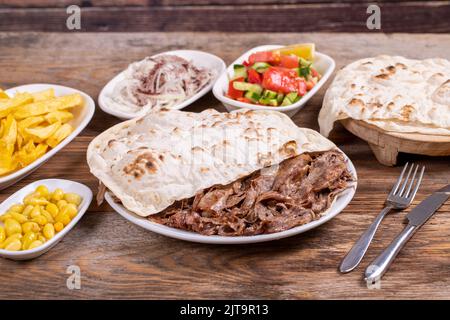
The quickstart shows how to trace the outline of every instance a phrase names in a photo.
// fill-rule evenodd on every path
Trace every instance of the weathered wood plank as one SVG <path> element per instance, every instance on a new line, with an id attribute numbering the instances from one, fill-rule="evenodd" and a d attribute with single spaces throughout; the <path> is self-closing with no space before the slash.
<path id="1" fill-rule="evenodd" d="M 81 31 L 192 31 L 253 32 L 291 32 L 338 31 L 367 32 L 366 21 L 368 17 L 366 12 L 367 4 L 357 3 L 336 3 L 324 6 L 320 4 L 272 5 L 247 5 L 236 7 L 231 5 L 217 6 L 161 6 L 139 7 L 86 7 L 82 9 L 81 22 Z M 389 2 L 381 4 L 381 26 L 383 32 L 450 32 L 450 26 L 447 20 L 450 15 L 450 4 L 446 2 L 430 2 L 394 3 Z M 0 8 L 0 31 L 68 31 L 66 27 L 66 20 L 68 16 L 64 8 L 45 8 L 35 9 L 13 8 Z"/>
<path id="2" fill-rule="evenodd" d="M 450 203 L 446 204 L 409 242 L 382 281 L 380 290 L 368 290 L 362 280 L 363 268 L 381 251 L 402 228 L 404 213 L 388 215 L 361 266 L 348 275 L 338 274 L 337 267 L 343 256 L 381 208 L 387 195 L 401 168 L 388 168 L 377 163 L 368 145 L 338 126 L 330 138 L 354 161 L 359 177 L 359 185 L 354 199 L 342 213 L 323 226 L 298 236 L 270 243 L 241 246 L 215 246 L 189 243 L 163 237 L 144 230 L 126 221 L 105 204 L 100 207 L 93 205 L 77 226 L 53 249 L 39 258 L 28 262 L 17 262 L 0 259 L 1 298 L 51 298 L 62 299 L 103 298 L 272 298 L 284 299 L 305 298 L 413 298 L 450 298 L 450 228 Z M 265 34 L 263 40 L 260 34 L 220 33 L 112 33 L 107 35 L 84 33 L 65 34 L 43 33 L 0 33 L 0 87 L 4 88 L 32 82 L 56 83 L 78 88 L 96 98 L 103 85 L 130 62 L 158 52 L 181 48 L 205 50 L 221 56 L 228 64 L 250 47 L 266 43 L 316 42 L 318 49 L 334 57 L 338 68 L 356 59 L 383 53 L 403 55 L 416 58 L 439 57 L 450 59 L 450 35 L 408 35 L 307 33 L 303 34 Z M 82 134 L 37 171 L 10 188 L 0 191 L 0 201 L 25 185 L 38 179 L 57 177 L 83 182 L 95 190 L 97 182 L 90 174 L 85 159 L 86 147 L 93 137 L 119 121 L 97 109 L 92 121 Z M 427 165 L 425 178 L 414 205 L 434 190 L 450 182 L 449 158 L 401 155 L 400 162 L 413 161 Z M 293 120 L 299 125 L 317 129 L 317 115 L 326 89 L 322 89 Z M 81 290 L 69 290 L 66 286 L 66 267 L 73 264 L 81 266 Z M 186 110 L 199 111 L 211 106 L 223 111 L 219 102 L 209 93 Z"/>

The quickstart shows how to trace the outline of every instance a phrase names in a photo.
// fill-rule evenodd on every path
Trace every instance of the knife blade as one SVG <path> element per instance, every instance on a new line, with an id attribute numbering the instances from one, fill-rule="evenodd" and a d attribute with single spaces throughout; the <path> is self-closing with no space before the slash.
<path id="1" fill-rule="evenodd" d="M 414 208 L 406 217 L 409 223 L 404 229 L 391 243 L 367 268 L 365 272 L 365 278 L 368 283 L 374 283 L 380 279 L 388 269 L 395 258 L 407 241 L 412 237 L 416 230 L 420 228 L 450 197 L 450 185 L 448 185 L 436 191 L 425 199 Z"/>
<path id="2" fill-rule="evenodd" d="M 450 185 L 449 185 L 435 192 L 431 195 L 426 198 L 407 214 L 406 217 L 411 225 L 418 227 L 422 226 L 446 201 L 450 196 Z"/>

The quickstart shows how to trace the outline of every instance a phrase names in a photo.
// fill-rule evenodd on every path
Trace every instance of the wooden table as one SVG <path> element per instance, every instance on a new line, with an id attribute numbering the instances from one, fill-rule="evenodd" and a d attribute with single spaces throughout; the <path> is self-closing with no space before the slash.
<path id="1" fill-rule="evenodd" d="M 404 213 L 390 215 L 382 225 L 368 254 L 359 268 L 347 275 L 338 274 L 337 267 L 344 255 L 382 207 L 385 198 L 400 170 L 379 165 L 367 145 L 338 126 L 331 137 L 354 162 L 359 176 L 359 186 L 353 201 L 339 216 L 319 228 L 291 238 L 257 245 L 221 246 L 189 243 L 168 238 L 146 231 L 126 221 L 105 204 L 99 207 L 94 204 L 76 227 L 51 251 L 37 259 L 25 263 L 0 259 L 0 298 L 55 298 L 59 299 L 96 298 L 245 298 L 306 299 L 326 298 L 450 298 L 450 203 L 445 204 L 407 245 L 382 281 L 380 290 L 368 290 L 362 279 L 363 269 L 391 240 L 402 228 Z M 28 83 L 56 83 L 80 89 L 96 98 L 103 85 L 130 62 L 161 51 L 184 48 L 204 50 L 220 56 L 228 63 L 252 46 L 269 43 L 315 42 L 319 50 L 332 56 L 339 68 L 353 60 L 383 53 L 404 55 L 415 58 L 440 57 L 450 59 L 450 36 L 426 34 L 405 35 L 317 33 L 311 34 L 139 33 L 135 34 L 43 33 L 0 33 L 0 86 L 5 88 Z M 0 200 L 34 180 L 49 178 L 63 178 L 83 182 L 96 191 L 97 182 L 89 172 L 85 159 L 86 147 L 92 138 L 119 121 L 97 109 L 92 122 L 73 142 L 26 179 L 0 192 Z M 414 205 L 438 188 L 450 183 L 450 159 L 402 155 L 400 162 L 414 161 L 427 165 L 425 178 Z M 298 125 L 318 129 L 317 116 L 324 93 L 323 88 L 294 119 Z M 81 290 L 69 290 L 66 286 L 68 265 L 78 265 L 81 271 Z M 209 94 L 186 110 L 199 111 L 207 107 L 224 108 Z"/>

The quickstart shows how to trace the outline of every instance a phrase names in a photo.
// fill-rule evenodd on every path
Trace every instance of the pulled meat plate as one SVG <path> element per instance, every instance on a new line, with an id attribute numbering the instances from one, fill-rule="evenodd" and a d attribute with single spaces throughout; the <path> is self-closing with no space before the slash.
<path id="1" fill-rule="evenodd" d="M 178 201 L 161 212 L 146 218 L 140 217 L 129 211 L 108 191 L 105 195 L 105 199 L 117 212 L 130 221 L 148 230 L 171 237 L 194 242 L 223 244 L 252 243 L 278 239 L 301 233 L 316 227 L 333 218 L 351 201 L 356 189 L 356 171 L 350 160 L 339 149 L 330 151 L 306 153 L 285 160 L 277 166 L 259 170 L 228 185 L 216 185 L 204 190 L 191 198 Z"/>

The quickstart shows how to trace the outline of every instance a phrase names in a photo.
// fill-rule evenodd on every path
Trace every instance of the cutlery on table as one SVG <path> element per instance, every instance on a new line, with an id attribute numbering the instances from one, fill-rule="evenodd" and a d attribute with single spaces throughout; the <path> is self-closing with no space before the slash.
<path id="1" fill-rule="evenodd" d="M 349 272 L 356 268 L 364 256 L 381 222 L 387 214 L 393 210 L 402 210 L 408 207 L 412 202 L 416 194 L 421 182 L 425 168 L 422 167 L 418 176 L 417 176 L 419 165 L 410 164 L 409 170 L 404 180 L 403 178 L 408 167 L 408 163 L 406 163 L 400 175 L 388 196 L 384 208 L 369 227 L 362 235 L 345 257 L 342 262 L 339 268 L 340 272 L 345 273 Z M 410 177 L 414 169 L 414 172 L 411 178 Z"/>
<path id="2" fill-rule="evenodd" d="M 406 216 L 408 223 L 404 229 L 391 243 L 368 267 L 365 272 L 366 281 L 369 283 L 373 283 L 381 278 L 385 273 L 401 249 L 412 236 L 447 200 L 450 196 L 450 185 L 447 186 L 435 192 L 420 203 Z"/>

